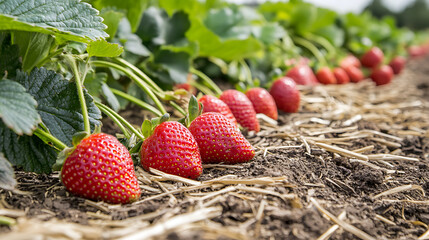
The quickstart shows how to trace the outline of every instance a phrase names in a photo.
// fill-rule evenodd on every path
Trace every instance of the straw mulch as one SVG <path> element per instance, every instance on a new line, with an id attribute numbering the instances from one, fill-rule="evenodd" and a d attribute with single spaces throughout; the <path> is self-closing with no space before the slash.
<path id="1" fill-rule="evenodd" d="M 150 174 L 137 167 L 137 173 L 143 193 L 140 200 L 132 204 L 121 206 L 86 200 L 69 195 L 59 181 L 58 173 L 47 176 L 18 172 L 19 190 L 14 192 L 0 191 L 0 223 L 2 218 L 13 225 L 0 227 L 0 239 L 149 239 L 153 238 L 186 239 L 268 239 L 429 239 L 429 198 L 425 195 L 429 188 L 429 80 L 427 76 L 429 59 L 412 62 L 408 69 L 391 84 L 387 86 L 376 87 L 369 81 L 341 86 L 319 86 L 312 88 L 302 88 L 302 108 L 299 114 L 282 114 L 278 124 L 261 115 L 262 131 L 256 134 L 251 133 L 246 135 L 258 152 L 256 158 L 249 163 L 239 165 L 205 164 L 205 171 L 199 181 L 189 180 L 154 170 Z"/>

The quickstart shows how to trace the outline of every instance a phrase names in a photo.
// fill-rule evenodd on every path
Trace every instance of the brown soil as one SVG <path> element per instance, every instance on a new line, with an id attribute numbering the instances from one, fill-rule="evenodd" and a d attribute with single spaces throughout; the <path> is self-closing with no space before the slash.
<path id="1" fill-rule="evenodd" d="M 369 81 L 353 85 L 341 86 L 321 86 L 311 89 L 303 88 L 302 110 L 297 114 L 281 114 L 278 127 L 264 123 L 261 133 L 246 135 L 257 150 L 257 156 L 249 163 L 234 166 L 224 165 L 207 165 L 198 182 L 184 183 L 161 173 L 149 174 L 138 168 L 138 174 L 143 193 L 139 202 L 123 206 L 92 202 L 70 195 L 60 183 L 58 174 L 40 175 L 16 171 L 19 192 L 0 191 L 0 214 L 17 219 L 17 223 L 12 227 L 0 226 L 0 239 L 33 239 L 37 236 L 53 239 L 108 239 L 136 235 L 134 239 L 153 238 L 168 239 L 316 239 L 337 223 L 342 226 L 331 235 L 330 239 L 358 239 L 357 235 L 365 239 L 415 239 L 426 233 L 429 222 L 429 198 L 425 196 L 429 189 L 429 71 L 429 58 L 410 63 L 407 70 L 388 86 L 376 87 Z M 125 117 L 137 124 L 141 124 L 140 110 L 132 108 L 124 113 Z M 343 221 L 322 215 L 320 206 L 336 216 L 345 211 Z M 107 121 L 103 130 L 115 134 L 115 128 Z M 343 150 L 356 150 L 368 146 L 354 157 Z M 394 159 L 387 158 L 376 154 L 392 154 Z M 332 144 L 342 149 L 329 150 Z"/>

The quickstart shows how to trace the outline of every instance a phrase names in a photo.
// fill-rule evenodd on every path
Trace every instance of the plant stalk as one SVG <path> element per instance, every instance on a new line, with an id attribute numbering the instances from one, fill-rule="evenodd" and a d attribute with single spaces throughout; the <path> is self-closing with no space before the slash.
<path id="1" fill-rule="evenodd" d="M 253 85 L 254 87 L 252 74 L 250 68 L 247 63 L 246 63 L 244 59 L 241 59 L 239 60 L 240 66 L 241 64 L 244 69 L 246 74 L 247 75 L 246 80 L 249 87 L 253 87 Z"/>
<path id="2" fill-rule="evenodd" d="M 95 104 L 100 110 L 104 112 L 108 112 L 111 116 L 112 115 L 120 122 L 124 125 L 132 132 L 138 137 L 142 140 L 146 139 L 145 138 L 138 130 L 133 127 L 130 123 L 117 113 L 113 110 L 107 106 L 99 102 L 95 102 Z M 108 115 L 107 113 L 106 115 Z M 124 133 L 125 135 L 125 132 Z"/>
<path id="3" fill-rule="evenodd" d="M 49 139 L 49 140 L 57 149 L 61 151 L 68 147 L 68 146 L 58 139 L 51 134 L 39 128 L 37 128 L 34 132 L 35 135 L 39 135 L 45 138 Z"/>
<path id="4" fill-rule="evenodd" d="M 334 56 L 336 53 L 336 49 L 328 40 L 323 37 L 322 37 L 309 33 L 307 37 L 307 39 L 309 39 L 314 42 L 320 45 L 327 50 L 328 57 L 329 56 Z"/>
<path id="5" fill-rule="evenodd" d="M 80 103 L 83 117 L 84 125 L 84 131 L 88 133 L 89 134 L 91 134 L 91 130 L 90 125 L 89 116 L 87 108 L 83 90 L 82 82 L 80 76 L 75 59 L 70 56 L 66 56 L 71 66 L 75 79 L 77 89 Z"/>
<path id="6" fill-rule="evenodd" d="M 145 102 L 126 93 L 116 89 L 112 88 L 109 89 L 114 93 L 114 94 L 127 100 L 141 107 L 142 108 L 147 110 L 153 113 L 157 116 L 159 117 L 163 115 L 160 111 L 149 104 Z"/>
<path id="7" fill-rule="evenodd" d="M 295 36 L 294 38 L 293 36 L 293 41 L 298 44 L 302 46 L 311 52 L 322 65 L 326 66 L 328 65 L 326 60 L 320 50 L 309 41 L 303 38 Z"/>
<path id="8" fill-rule="evenodd" d="M 175 102 L 171 101 L 170 102 L 171 106 L 181 113 L 184 117 L 185 116 L 187 115 L 186 111 L 177 104 Z"/>
<path id="9" fill-rule="evenodd" d="M 210 95 L 215 96 L 216 94 L 209 88 L 204 85 L 201 84 L 194 81 L 190 83 L 190 84 L 199 90 L 206 95 Z"/>
<path id="10" fill-rule="evenodd" d="M 167 113 L 164 107 L 159 100 L 152 90 L 149 87 L 146 83 L 135 74 L 129 70 L 117 64 L 110 62 L 96 60 L 98 61 L 94 61 L 90 62 L 95 66 L 102 67 L 111 67 L 120 71 L 124 73 L 134 81 L 145 93 L 149 95 L 149 97 L 153 100 L 155 104 L 162 114 L 162 115 L 166 113 Z M 163 96 L 165 95 L 164 93 Z"/>
<path id="11" fill-rule="evenodd" d="M 200 71 L 194 68 L 192 68 L 191 67 L 190 72 L 196 75 L 214 91 L 217 95 L 221 95 L 222 94 L 222 90 L 214 83 L 212 79 L 211 79 L 206 75 Z"/>
<path id="12" fill-rule="evenodd" d="M 114 58 L 113 60 L 123 65 L 124 66 L 129 68 L 135 72 L 137 76 L 146 81 L 146 82 L 154 91 L 155 92 L 163 92 L 163 90 L 150 78 L 142 71 L 138 68 L 124 59 L 120 58 Z"/>
<path id="13" fill-rule="evenodd" d="M 100 110 L 112 120 L 121 130 L 127 139 L 129 139 L 131 136 L 129 132 L 125 126 L 109 111 L 102 107 L 98 106 Z"/>

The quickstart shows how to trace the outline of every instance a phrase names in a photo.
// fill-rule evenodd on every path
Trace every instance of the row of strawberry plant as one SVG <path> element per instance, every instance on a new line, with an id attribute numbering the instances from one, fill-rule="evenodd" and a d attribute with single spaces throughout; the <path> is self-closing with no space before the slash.
<path id="1" fill-rule="evenodd" d="M 376 20 L 366 13 L 359 15 L 351 14 L 343 15 L 299 1 L 284 3 L 266 3 L 255 9 L 219 1 L 188 0 L 184 1 L 164 0 L 153 2 L 142 0 L 105 1 L 97 0 L 87 3 L 76 0 L 23 1 L 3 0 L 0 4 L 0 75 L 0 139 L 0 178 L 4 189 L 13 189 L 15 182 L 11 165 L 26 171 L 49 173 L 53 170 L 61 170 L 62 180 L 69 191 L 81 196 L 116 203 L 124 203 L 139 198 L 140 191 L 129 152 L 139 153 L 141 165 L 148 171 L 153 168 L 185 177 L 196 178 L 201 174 L 201 162 L 243 162 L 253 159 L 254 150 L 236 127 L 236 123 L 250 131 L 260 131 L 256 113 L 262 113 L 277 120 L 277 108 L 285 112 L 298 112 L 300 94 L 295 84 L 314 85 L 320 83 L 342 83 L 362 81 L 366 70 L 361 70 L 361 63 L 372 72 L 371 77 L 378 85 L 390 82 L 392 71 L 386 63 L 398 74 L 403 67 L 405 61 L 397 56 L 407 57 L 406 48 L 411 56 L 417 57 L 426 54 L 425 33 L 415 34 L 409 30 L 396 28 L 392 19 Z M 117 113 L 131 103 L 149 111 L 156 119 L 144 121 L 141 129 L 137 129 Z M 112 119 L 123 132 L 120 139 L 100 133 L 102 113 Z M 233 89 L 222 91 L 212 79 L 228 79 L 239 91 Z M 199 89 L 198 102 L 180 88 Z M 176 119 L 183 117 L 182 122 L 168 121 L 167 109 L 171 113 L 178 112 Z M 387 71 L 388 79 L 382 75 Z M 189 108 L 185 103 L 190 99 Z"/>

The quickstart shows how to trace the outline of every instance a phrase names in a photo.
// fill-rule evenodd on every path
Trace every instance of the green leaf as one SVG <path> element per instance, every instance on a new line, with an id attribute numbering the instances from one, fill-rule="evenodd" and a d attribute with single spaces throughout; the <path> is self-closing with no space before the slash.
<path id="1" fill-rule="evenodd" d="M 188 108 L 189 120 L 189 124 L 196 118 L 198 117 L 199 111 L 199 106 L 198 101 L 195 96 L 192 96 L 190 99 Z"/>
<path id="2" fill-rule="evenodd" d="M 22 66 L 23 70 L 27 72 L 32 70 L 40 61 L 47 57 L 50 51 L 51 47 L 54 42 L 54 38 L 47 34 L 32 32 L 16 31 L 12 34 L 13 38 L 13 42 L 19 46 L 20 54 L 22 58 Z"/>
<path id="3" fill-rule="evenodd" d="M 114 38 L 118 29 L 120 21 L 124 16 L 125 15 L 121 12 L 120 12 L 113 10 L 110 9 L 110 10 L 101 11 L 100 17 L 101 16 L 104 20 L 103 22 L 106 26 L 107 24 L 107 29 L 105 31 L 110 37 L 109 36 L 110 39 Z"/>
<path id="4" fill-rule="evenodd" d="M 331 10 L 323 8 L 317 8 L 317 11 L 316 18 L 312 25 L 310 31 L 314 32 L 315 31 L 321 28 L 329 26 L 331 26 L 336 23 L 335 22 L 337 15 L 337 13 Z"/>
<path id="5" fill-rule="evenodd" d="M 325 38 L 332 44 L 337 47 L 341 47 L 343 45 L 345 38 L 345 33 L 338 27 L 334 25 L 332 25 L 318 29 L 315 33 L 320 36 Z"/>
<path id="6" fill-rule="evenodd" d="M 188 53 L 184 52 L 174 52 L 167 50 L 158 50 L 154 55 L 153 62 L 147 62 L 147 69 L 149 74 L 153 76 L 165 84 L 181 83 L 185 83 L 189 72 L 190 64 L 190 57 Z"/>
<path id="7" fill-rule="evenodd" d="M 103 83 L 106 83 L 108 75 L 104 72 L 100 72 L 90 71 L 86 76 L 84 83 L 85 87 L 88 91 L 91 96 L 95 97 L 99 97 L 101 92 L 101 88 Z"/>
<path id="8" fill-rule="evenodd" d="M 49 173 L 52 171 L 51 166 L 56 162 L 57 153 L 52 147 L 44 143 L 41 139 L 34 135 L 32 136 L 19 136 L 9 129 L 0 121 L 0 152 L 3 152 L 5 156 L 13 166 L 22 167 L 26 171 L 33 171 L 37 173 Z"/>
<path id="9" fill-rule="evenodd" d="M 149 7 L 145 12 L 142 18 L 142 22 L 145 24 L 141 24 L 136 34 L 145 42 L 149 42 L 155 46 L 166 45 L 177 45 L 182 46 L 187 44 L 187 40 L 185 36 L 186 31 L 190 28 L 190 22 L 187 14 L 181 11 L 173 14 L 170 19 L 164 10 L 153 7 Z"/>
<path id="10" fill-rule="evenodd" d="M 121 10 L 124 10 L 132 28 L 132 32 L 135 32 L 140 23 L 140 20 L 142 16 L 143 12 L 146 8 L 149 2 L 148 0 L 98 0 L 93 3 L 93 4 L 97 9 L 101 9 L 107 7 L 114 7 Z"/>
<path id="11" fill-rule="evenodd" d="M 152 122 L 150 120 L 146 119 L 142 124 L 142 128 L 141 126 L 142 133 L 145 138 L 148 138 L 152 133 Z"/>
<path id="12" fill-rule="evenodd" d="M 117 35 L 119 37 L 114 39 L 114 42 L 120 42 L 125 47 L 125 51 L 136 55 L 143 56 L 148 56 L 150 55 L 150 51 L 142 44 L 142 40 L 137 35 L 132 33 L 131 28 L 131 26 L 129 22 L 126 18 L 124 18 L 120 21 L 119 26 L 119 30 L 118 28 Z"/>
<path id="13" fill-rule="evenodd" d="M 197 42 L 199 45 L 199 56 L 208 56 L 220 58 L 227 61 L 236 60 L 252 56 L 262 49 L 262 44 L 256 39 L 252 37 L 247 38 L 242 40 L 240 39 L 233 39 L 223 40 L 217 35 L 206 27 L 199 19 L 195 18 L 191 18 L 191 28 L 187 31 L 186 36 L 191 41 Z"/>
<path id="14" fill-rule="evenodd" d="M 37 126 L 41 119 L 36 109 L 37 103 L 35 99 L 28 93 L 27 93 L 25 88 L 18 83 L 8 80 L 0 80 L 0 115 L 5 125 L 12 129 L 16 134 L 20 135 L 24 134 L 31 135 L 33 131 Z"/>
<path id="15" fill-rule="evenodd" d="M 0 51 L 0 77 L 2 77 L 7 73 L 8 78 L 13 78 L 16 74 L 16 70 L 21 68 L 21 63 L 19 59 L 19 47 L 16 45 L 11 45 L 11 40 L 9 35 L 5 33 L 0 33 L 0 46 L 1 44 Z"/>
<path id="16" fill-rule="evenodd" d="M 123 47 L 119 46 L 118 44 L 110 43 L 104 40 L 99 40 L 88 43 L 87 51 L 90 57 L 94 56 L 101 57 L 116 57 L 120 55 L 124 50 Z"/>
<path id="17" fill-rule="evenodd" d="M 300 3 L 294 7 L 293 10 L 291 19 L 291 23 L 294 27 L 298 33 L 302 34 L 310 30 L 313 24 L 315 23 L 317 15 L 317 9 L 314 5 L 306 3 Z"/>
<path id="18" fill-rule="evenodd" d="M 111 90 L 110 90 L 109 86 L 105 83 L 103 83 L 101 88 L 103 95 L 107 102 L 111 107 L 114 111 L 118 112 L 120 108 L 120 104 L 118 100 Z"/>
<path id="19" fill-rule="evenodd" d="M 189 72 L 190 65 L 189 54 L 182 52 L 173 52 L 166 50 L 161 50 L 155 54 L 154 58 L 154 62 L 162 66 L 168 73 L 170 79 L 174 82 L 178 82 L 183 83 L 187 81 L 187 77 Z"/>
<path id="20" fill-rule="evenodd" d="M 84 125 L 78 96 L 75 83 L 66 81 L 62 76 L 53 71 L 49 71 L 44 68 L 36 68 L 28 75 L 23 72 L 19 71 L 15 80 L 23 85 L 31 95 L 35 98 L 38 103 L 37 109 L 41 117 L 43 122 L 49 130 L 51 134 L 67 145 L 71 146 L 73 133 L 84 131 Z M 85 94 L 86 104 L 88 109 L 90 122 L 93 130 L 94 125 L 100 125 L 101 113 L 99 109 L 95 106 L 92 98 L 85 89 Z"/>
<path id="21" fill-rule="evenodd" d="M 60 38 L 73 41 L 86 42 L 100 38 L 109 36 L 103 31 L 106 27 L 102 22 L 102 18 L 97 15 L 98 11 L 86 3 L 75 0 L 35 0 L 31 1 L 21 0 L 0 0 L 0 26 L 0 30 L 13 30 L 37 32 L 54 35 Z"/>
<path id="22" fill-rule="evenodd" d="M 204 21 L 205 26 L 219 36 L 224 40 L 229 39 L 246 39 L 251 35 L 252 31 L 252 26 L 250 22 L 260 20 L 260 17 L 255 10 L 245 7 L 232 6 L 230 7 L 226 7 L 221 9 L 211 10 L 208 14 Z"/>
<path id="23" fill-rule="evenodd" d="M 11 165 L 0 151 L 0 188 L 7 190 L 13 190 L 15 187 L 17 183 L 15 179 L 15 176 L 14 171 Z"/>
<path id="24" fill-rule="evenodd" d="M 252 30 L 253 36 L 257 39 L 264 43 L 264 44 L 269 45 L 274 43 L 285 36 L 286 32 L 283 27 L 282 27 L 277 23 L 268 23 L 261 26 L 257 26 L 253 27 L 253 32 Z"/>

